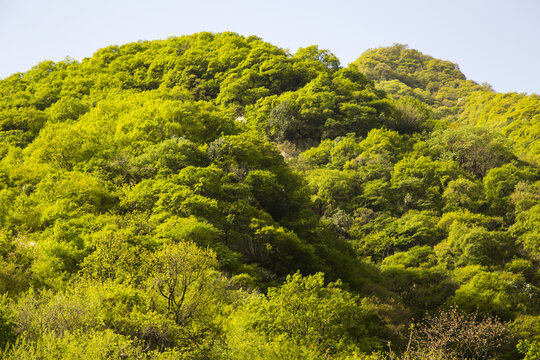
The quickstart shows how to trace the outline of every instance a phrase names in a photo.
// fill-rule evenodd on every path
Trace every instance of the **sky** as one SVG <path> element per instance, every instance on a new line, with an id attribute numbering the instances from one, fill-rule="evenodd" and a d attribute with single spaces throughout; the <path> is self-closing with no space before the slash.
<path id="1" fill-rule="evenodd" d="M 540 93 L 540 0 L 455 0 L 451 1 L 429 0 L 324 0 L 276 0 L 270 1 L 248 0 L 91 0 L 0 0 L 0 80 L 16 72 L 25 72 L 43 60 L 61 61 L 68 56 L 77 60 L 89 57 L 100 48 L 142 40 L 152 40 L 191 34 L 202 31 L 220 32 L 232 31 L 246 36 L 255 35 L 277 46 L 288 49 L 293 53 L 300 47 L 315 45 L 333 52 L 345 66 L 360 56 L 365 50 L 400 43 L 434 57 L 457 63 L 466 77 L 479 83 L 488 82 L 498 92 Z"/>

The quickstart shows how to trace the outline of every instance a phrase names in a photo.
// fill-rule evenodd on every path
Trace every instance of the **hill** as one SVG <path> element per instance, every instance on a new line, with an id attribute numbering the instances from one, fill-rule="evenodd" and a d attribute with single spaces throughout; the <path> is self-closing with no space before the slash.
<path id="1" fill-rule="evenodd" d="M 120 358 L 163 359 L 381 359 L 386 357 L 535 358 L 539 342 L 539 278 L 540 175 L 537 160 L 537 96 L 498 94 L 467 79 L 454 64 L 432 58 L 400 45 L 369 51 L 345 68 L 331 52 L 311 45 L 292 54 L 257 37 L 245 37 L 232 33 L 202 33 L 104 48 L 84 60 L 47 61 L 0 81 L 0 284 L 0 341 L 5 359 L 38 358 L 83 359 Z"/>
<path id="2" fill-rule="evenodd" d="M 466 78 L 457 65 L 448 61 L 439 60 L 399 44 L 391 47 L 372 49 L 364 53 L 353 63 L 393 99 L 415 98 L 423 102 L 431 108 L 435 117 L 451 123 L 491 128 L 511 139 L 510 145 L 519 158 L 536 165 L 540 164 L 538 144 L 540 140 L 539 128 L 540 105 L 538 96 L 513 93 L 503 94 L 496 93 L 489 84 L 479 85 Z"/>

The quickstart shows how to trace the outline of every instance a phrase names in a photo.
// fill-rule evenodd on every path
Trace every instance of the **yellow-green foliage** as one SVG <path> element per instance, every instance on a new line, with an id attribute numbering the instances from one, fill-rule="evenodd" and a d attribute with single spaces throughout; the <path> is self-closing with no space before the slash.
<path id="1" fill-rule="evenodd" d="M 5 359 L 109 359 L 365 359 L 409 357 L 407 329 L 412 322 L 456 304 L 473 316 L 498 316 L 510 321 L 520 352 L 532 360 L 537 351 L 539 301 L 539 246 L 538 96 L 493 93 L 465 78 L 455 64 L 430 57 L 400 45 L 367 51 L 355 64 L 342 68 L 334 54 L 311 45 L 293 54 L 253 36 L 247 38 L 233 33 L 201 34 L 108 47 L 81 61 L 43 62 L 28 71 L 0 81 L 0 348 Z M 488 345 L 485 353 L 517 359 L 517 350 Z M 440 353 L 433 340 L 413 353 L 428 357 Z M 461 336 L 456 348 L 468 346 Z"/>
<path id="2" fill-rule="evenodd" d="M 456 106 L 469 94 L 474 91 L 485 88 L 470 80 L 466 80 L 465 76 L 460 70 L 457 64 L 448 61 L 437 59 L 413 49 L 409 49 L 406 45 L 397 44 L 393 46 L 371 49 L 363 53 L 354 63 L 362 73 L 363 71 L 369 78 L 377 81 L 377 86 L 389 94 L 392 98 L 399 99 L 405 97 L 412 97 L 420 100 L 433 108 L 437 117 L 444 117 L 457 111 Z"/>
<path id="3" fill-rule="evenodd" d="M 509 139 L 513 146 L 514 153 L 521 159 L 536 165 L 540 165 L 540 96 L 511 93 L 476 92 L 466 97 L 462 105 L 463 109 L 459 116 L 458 122 L 478 126 L 487 126 L 496 129 Z"/>

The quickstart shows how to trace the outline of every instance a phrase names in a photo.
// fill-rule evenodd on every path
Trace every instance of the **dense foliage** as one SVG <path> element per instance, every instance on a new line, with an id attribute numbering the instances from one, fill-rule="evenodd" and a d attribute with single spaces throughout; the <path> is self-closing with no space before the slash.
<path id="1" fill-rule="evenodd" d="M 431 110 L 434 117 L 451 123 L 492 128 L 509 139 L 508 147 L 513 147 L 515 153 L 520 159 L 538 166 L 540 150 L 538 143 L 540 124 L 539 110 L 540 106 L 540 99 L 538 94 L 529 95 L 513 93 L 497 94 L 488 83 L 480 85 L 466 79 L 457 64 L 433 58 L 403 45 L 397 44 L 391 47 L 368 50 L 353 63 L 371 79 L 376 81 L 377 88 L 384 90 L 391 97 L 398 100 L 398 104 L 416 99 L 422 102 Z"/>
<path id="2" fill-rule="evenodd" d="M 82 61 L 42 62 L 29 71 L 0 80 L 0 337 L 4 359 L 36 358 L 91 359 L 114 358 L 159 359 L 329 359 L 538 358 L 540 343 L 540 175 L 538 164 L 540 104 L 536 95 L 498 94 L 467 79 L 453 63 L 437 60 L 401 45 L 367 51 L 353 64 L 343 68 L 334 54 L 311 45 L 293 54 L 256 38 L 229 33 L 201 33 L 189 36 L 109 47 Z"/>

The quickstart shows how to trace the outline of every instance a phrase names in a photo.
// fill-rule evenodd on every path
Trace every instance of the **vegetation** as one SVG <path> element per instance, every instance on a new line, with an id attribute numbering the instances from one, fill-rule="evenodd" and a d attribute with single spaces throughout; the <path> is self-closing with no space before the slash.
<path id="1" fill-rule="evenodd" d="M 311 45 L 293 54 L 256 38 L 229 33 L 200 33 L 189 36 L 109 47 L 80 62 L 69 59 L 58 63 L 47 61 L 0 81 L 0 344 L 5 359 L 92 359 L 115 358 L 154 359 L 537 359 L 540 346 L 540 177 L 538 157 L 540 107 L 537 95 L 500 94 L 466 79 L 456 66 L 399 45 L 366 51 L 355 63 L 343 68 L 334 54 Z"/>

